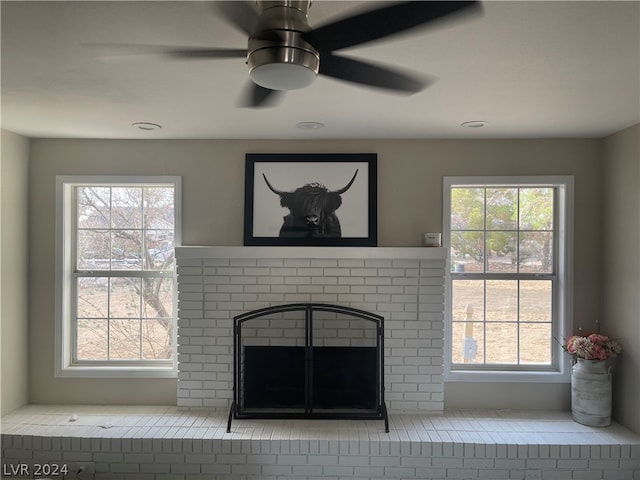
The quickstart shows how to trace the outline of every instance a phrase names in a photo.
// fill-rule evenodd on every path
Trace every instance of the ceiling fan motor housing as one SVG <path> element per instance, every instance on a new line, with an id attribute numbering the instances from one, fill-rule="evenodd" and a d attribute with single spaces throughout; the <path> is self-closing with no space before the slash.
<path id="1" fill-rule="evenodd" d="M 318 50 L 302 38 L 302 33 L 310 30 L 307 20 L 307 14 L 311 0 L 286 0 L 284 1 L 262 1 L 256 2 L 261 10 L 260 23 L 256 32 L 249 37 L 247 63 L 252 81 L 260 86 L 274 90 L 290 90 L 302 88 L 310 85 L 318 75 L 320 58 Z"/>

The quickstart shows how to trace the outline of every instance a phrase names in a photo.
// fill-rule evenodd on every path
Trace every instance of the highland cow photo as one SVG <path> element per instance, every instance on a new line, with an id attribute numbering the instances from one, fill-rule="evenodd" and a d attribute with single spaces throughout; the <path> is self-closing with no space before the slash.
<path id="1" fill-rule="evenodd" d="M 247 154 L 246 162 L 245 207 L 245 245 L 281 245 L 376 246 L 376 154 Z"/>

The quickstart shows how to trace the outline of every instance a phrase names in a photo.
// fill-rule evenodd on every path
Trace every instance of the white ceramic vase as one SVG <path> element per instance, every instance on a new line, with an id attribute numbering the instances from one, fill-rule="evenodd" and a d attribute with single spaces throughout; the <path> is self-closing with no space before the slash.
<path id="1" fill-rule="evenodd" d="M 587 360 L 578 358 L 572 369 L 571 395 L 572 409 L 572 416 L 575 421 L 584 425 L 598 427 L 604 427 L 611 424 L 612 390 L 611 370 L 606 360 Z"/>

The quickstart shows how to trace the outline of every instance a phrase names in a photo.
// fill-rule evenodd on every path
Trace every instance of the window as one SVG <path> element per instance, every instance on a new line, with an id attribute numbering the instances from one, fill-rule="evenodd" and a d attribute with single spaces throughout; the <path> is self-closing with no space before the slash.
<path id="1" fill-rule="evenodd" d="M 570 233 L 572 197 L 572 177 L 518 177 L 514 178 L 458 177 L 444 177 L 444 244 L 449 250 L 450 267 L 447 277 L 447 370 L 449 380 L 487 380 L 539 378 L 541 373 L 549 377 L 566 378 L 567 371 L 558 339 L 563 337 L 568 329 L 570 302 Z"/>
<path id="2" fill-rule="evenodd" d="M 180 179 L 175 177 L 65 177 L 57 178 L 57 208 L 58 234 L 57 261 L 59 306 L 56 324 L 57 374 L 61 376 L 154 376 L 175 375 L 175 272 L 174 247 L 180 243 Z"/>

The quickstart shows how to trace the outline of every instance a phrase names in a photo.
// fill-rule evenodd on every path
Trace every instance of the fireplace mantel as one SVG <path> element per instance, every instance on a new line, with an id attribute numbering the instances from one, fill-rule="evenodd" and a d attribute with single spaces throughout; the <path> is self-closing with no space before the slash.
<path id="1" fill-rule="evenodd" d="M 446 258 L 447 249 L 443 248 L 429 247 L 314 247 L 291 247 L 279 246 L 275 247 L 267 246 L 262 247 L 210 246 L 183 246 L 176 248 L 176 258 L 180 259 L 243 258 L 273 258 L 352 259 L 390 259 L 441 260 Z"/>

